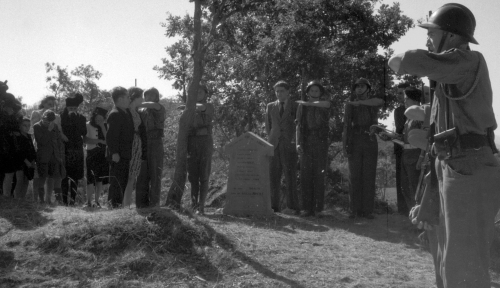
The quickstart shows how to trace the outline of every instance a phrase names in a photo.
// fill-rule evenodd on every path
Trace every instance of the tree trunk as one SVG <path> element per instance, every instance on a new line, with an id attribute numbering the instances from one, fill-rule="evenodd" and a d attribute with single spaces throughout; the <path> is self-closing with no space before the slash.
<path id="1" fill-rule="evenodd" d="M 180 208 L 182 196 L 184 191 L 187 175 L 187 150 L 188 134 L 189 128 L 194 119 L 199 83 L 203 74 L 203 68 L 202 63 L 204 55 L 201 43 L 201 0 L 195 0 L 194 25 L 194 31 L 193 52 L 194 68 L 192 81 L 188 87 L 188 92 L 185 109 L 180 118 L 176 152 L 176 164 L 174 176 L 167 197 L 166 205 L 175 208 Z"/>

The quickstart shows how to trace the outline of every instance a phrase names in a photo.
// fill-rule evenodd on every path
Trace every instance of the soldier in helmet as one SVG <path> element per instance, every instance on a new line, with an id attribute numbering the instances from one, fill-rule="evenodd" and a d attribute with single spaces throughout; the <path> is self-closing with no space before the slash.
<path id="1" fill-rule="evenodd" d="M 358 216 L 365 217 L 369 219 L 374 219 L 373 212 L 375 193 L 375 188 L 376 170 L 378 154 L 378 143 L 375 135 L 370 135 L 370 126 L 378 124 L 378 115 L 379 107 L 383 104 L 383 100 L 371 95 L 371 84 L 366 78 L 359 78 L 353 86 L 353 95 L 350 100 L 346 105 L 344 115 L 343 147 L 344 153 L 348 158 L 350 177 L 350 213 L 349 218 L 354 218 Z"/>
<path id="2" fill-rule="evenodd" d="M 451 3 L 438 8 L 431 16 L 428 22 L 418 26 L 428 30 L 428 39 L 427 44 L 432 52 L 424 50 L 412 50 L 393 56 L 389 61 L 389 65 L 396 73 L 426 76 L 437 82 L 434 99 L 431 110 L 431 122 L 435 127 L 434 150 L 438 158 L 435 164 L 439 188 L 439 195 L 436 201 L 440 201 L 439 222 L 438 226 L 429 226 L 430 220 L 426 218 L 418 211 L 412 214 L 414 223 L 427 229 L 437 229 L 438 241 L 438 260 L 435 266 L 438 287 L 490 287 L 489 263 L 490 249 L 494 234 L 494 218 L 500 207 L 500 196 L 498 189 L 500 182 L 500 166 L 493 154 L 496 150 L 493 141 L 493 131 L 497 126 L 492 107 L 492 92 L 487 65 L 481 52 L 470 51 L 469 43 L 477 44 L 474 34 L 476 24 L 472 12 L 463 5 Z M 422 203 L 420 211 L 426 208 Z"/>
<path id="3" fill-rule="evenodd" d="M 312 81 L 306 86 L 307 101 L 298 101 L 299 105 L 297 109 L 296 126 L 296 137 L 297 151 L 300 156 L 300 172 L 302 203 L 302 217 L 315 216 L 321 217 L 321 213 L 324 207 L 325 181 L 325 175 L 327 170 L 328 148 L 329 144 L 328 137 L 329 133 L 330 103 L 327 98 L 328 96 L 325 89 L 319 81 Z"/>

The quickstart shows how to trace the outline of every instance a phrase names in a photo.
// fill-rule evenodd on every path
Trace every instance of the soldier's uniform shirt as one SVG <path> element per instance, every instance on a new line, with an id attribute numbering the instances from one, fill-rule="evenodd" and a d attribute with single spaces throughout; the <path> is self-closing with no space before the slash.
<path id="1" fill-rule="evenodd" d="M 500 207 L 498 188 L 500 184 L 500 167 L 489 146 L 485 146 L 478 149 L 468 149 L 461 152 L 453 159 L 436 161 L 436 170 L 439 186 L 441 206 L 440 210 L 439 225 L 436 232 L 438 236 L 438 246 L 436 270 L 438 286 L 458 288 L 467 287 L 481 288 L 490 287 L 489 264 L 489 252 L 494 234 L 494 218 Z M 431 123 L 435 123 L 437 132 L 441 132 L 451 128 L 456 127 L 461 135 L 470 133 L 484 135 L 489 127 L 497 128 L 492 106 L 492 92 L 488 70 L 484 57 L 480 53 L 459 49 L 453 49 L 440 54 L 419 50 L 408 51 L 404 54 L 398 73 L 406 73 L 419 76 L 426 76 L 438 82 L 432 109 Z M 449 109 L 446 108 L 445 102 L 449 102 Z"/>

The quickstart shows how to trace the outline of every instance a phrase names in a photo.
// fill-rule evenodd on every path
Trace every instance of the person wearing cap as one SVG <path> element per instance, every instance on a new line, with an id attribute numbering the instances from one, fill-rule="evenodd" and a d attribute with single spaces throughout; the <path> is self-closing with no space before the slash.
<path id="1" fill-rule="evenodd" d="M 300 214 L 300 210 L 297 189 L 297 165 L 298 157 L 296 143 L 296 127 L 295 122 L 298 104 L 290 99 L 290 87 L 288 83 L 284 81 L 278 81 L 274 86 L 274 91 L 277 97 L 276 101 L 267 104 L 265 122 L 268 140 L 274 147 L 274 156 L 271 157 L 270 164 L 271 198 L 271 206 L 274 212 L 281 212 L 281 177 L 284 172 L 286 188 L 286 208 L 282 213 L 289 214 Z"/>
<path id="2" fill-rule="evenodd" d="M 110 184 L 108 194 L 108 202 L 112 208 L 117 208 L 122 204 L 124 192 L 128 181 L 130 168 L 130 161 L 132 157 L 132 145 L 134 138 L 134 123 L 131 115 L 128 109 L 130 102 L 129 94 L 127 89 L 118 85 L 111 90 L 111 96 L 115 105 L 107 117 L 108 129 L 106 136 L 107 156 L 110 163 L 109 178 Z"/>
<path id="3" fill-rule="evenodd" d="M 92 113 L 90 120 L 87 122 L 86 127 L 87 133 L 85 137 L 85 142 L 87 153 L 86 163 L 87 171 L 87 195 L 85 207 L 95 207 L 100 208 L 99 198 L 102 193 L 104 184 L 108 182 L 109 168 L 105 153 L 106 149 L 106 142 L 107 126 L 105 122 L 108 110 L 97 106 Z M 94 194 L 94 204 L 92 204 L 92 194 Z"/>
<path id="4" fill-rule="evenodd" d="M 209 180 L 211 169 L 211 165 L 213 150 L 213 138 L 212 134 L 214 111 L 215 113 L 213 104 L 207 102 L 208 94 L 208 88 L 204 85 L 200 85 L 198 91 L 195 116 L 193 123 L 189 128 L 188 136 L 187 159 L 187 165 L 188 179 L 191 185 L 191 193 L 192 209 L 196 211 L 195 213 L 203 215 L 206 198 L 208 192 Z"/>
<path id="5" fill-rule="evenodd" d="M 37 149 L 36 153 L 37 155 L 37 169 L 40 185 L 36 188 L 39 190 L 32 193 L 37 193 L 41 203 L 52 204 L 52 190 L 57 194 L 61 194 L 61 183 L 60 179 L 64 178 L 66 173 L 64 165 L 64 146 L 58 126 L 55 122 L 56 118 L 56 114 L 52 110 L 48 109 L 43 112 L 42 119 L 33 126 L 34 133 Z M 53 181 L 48 181 L 47 190 L 44 190 L 44 184 L 47 178 L 53 179 Z"/>
<path id="6" fill-rule="evenodd" d="M 496 150 L 493 140 L 493 131 L 497 126 L 492 106 L 492 91 L 487 64 L 481 53 L 470 50 L 469 43 L 478 43 L 474 37 L 476 22 L 473 13 L 463 5 L 451 3 L 438 8 L 431 16 L 427 22 L 419 25 L 427 30 L 428 39 L 427 44 L 431 51 L 421 50 L 412 50 L 392 56 L 389 61 L 390 68 L 399 74 L 410 74 L 428 78 L 437 82 L 430 120 L 435 128 L 433 150 L 438 156 L 435 165 L 439 188 L 439 225 L 431 226 L 430 220 L 417 213 L 412 221 L 420 227 L 428 229 L 437 229 L 438 241 L 438 263 L 436 267 L 438 285 L 455 288 L 468 287 L 482 288 L 491 286 L 489 270 L 490 250 L 494 235 L 494 218 L 500 207 L 500 194 L 498 190 L 500 183 L 500 165 L 493 154 Z M 423 204 L 420 210 L 425 208 Z"/>
<path id="7" fill-rule="evenodd" d="M 84 139 L 87 133 L 86 124 L 86 118 L 78 112 L 78 107 L 83 101 L 83 96 L 77 92 L 74 96 L 65 98 L 66 106 L 61 116 L 61 124 L 64 134 L 69 139 L 65 143 L 65 161 L 66 177 L 62 181 L 62 195 L 56 195 L 56 199 L 57 199 L 66 205 L 74 205 L 75 203 L 78 183 L 84 176 L 84 156 L 83 145 Z"/>
<path id="8" fill-rule="evenodd" d="M 296 135 L 297 151 L 300 156 L 300 177 L 302 200 L 302 211 L 301 216 L 305 217 L 314 216 L 321 216 L 324 206 L 325 182 L 325 177 L 327 169 L 328 151 L 329 142 L 328 139 L 329 133 L 330 105 L 326 91 L 319 81 L 311 81 L 306 88 L 307 101 L 295 101 L 299 103 L 297 111 L 296 124 Z"/>
<path id="9" fill-rule="evenodd" d="M 359 78 L 353 85 L 353 93 L 345 107 L 344 116 L 343 147 L 344 154 L 348 157 L 348 161 L 350 178 L 350 213 L 349 218 L 354 218 L 358 216 L 373 219 L 373 212 L 375 196 L 375 188 L 376 172 L 378 153 L 378 143 L 375 135 L 370 135 L 370 126 L 378 124 L 378 114 L 380 106 L 383 105 L 383 100 L 372 95 L 371 93 L 371 84 L 366 78 Z"/>
<path id="10" fill-rule="evenodd" d="M 146 161 L 142 163 L 140 172 L 137 180 L 136 191 L 136 208 L 152 206 L 157 206 L 160 204 L 161 184 L 163 166 L 164 150 L 163 143 L 164 125 L 166 114 L 165 107 L 159 103 L 160 98 L 159 91 L 153 87 L 144 91 L 144 102 L 138 105 L 141 118 L 145 126 L 147 138 Z"/>

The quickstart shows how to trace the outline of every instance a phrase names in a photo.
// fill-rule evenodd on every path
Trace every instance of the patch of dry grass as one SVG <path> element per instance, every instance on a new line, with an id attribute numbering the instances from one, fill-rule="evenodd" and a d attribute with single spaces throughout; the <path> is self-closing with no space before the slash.
<path id="1" fill-rule="evenodd" d="M 179 213 L 162 207 L 154 209 L 85 210 L 77 208 L 31 206 L 2 198 L 0 216 L 0 229 L 4 229 L 0 241 L 0 287 L 358 287 L 434 287 L 434 275 L 431 256 L 416 244 L 417 233 L 403 216 L 379 214 L 375 220 L 357 219 L 348 221 L 341 209 L 330 210 L 325 218 L 301 218 L 279 214 L 266 218 L 225 216 L 210 210 L 206 217 L 193 216 L 187 212 Z M 30 220 L 23 220 L 22 213 L 27 213 L 31 213 Z M 494 279 L 498 280 L 497 267 L 493 274 Z"/>

